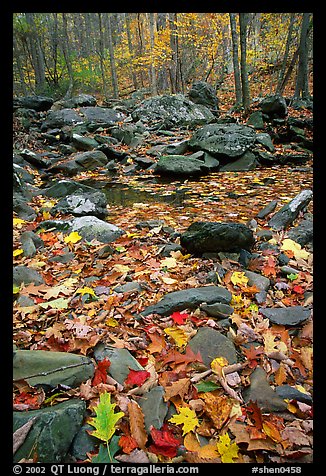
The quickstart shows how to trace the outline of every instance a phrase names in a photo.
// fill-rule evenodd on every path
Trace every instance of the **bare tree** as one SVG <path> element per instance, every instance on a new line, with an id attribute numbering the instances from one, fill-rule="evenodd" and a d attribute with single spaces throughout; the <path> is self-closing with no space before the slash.
<path id="1" fill-rule="evenodd" d="M 294 97 L 296 98 L 309 99 L 310 97 L 309 93 L 308 72 L 308 39 L 309 29 L 310 13 L 303 13 L 303 16 L 301 28 L 299 50 L 299 57 L 297 73 L 295 90 Z"/>
<path id="2" fill-rule="evenodd" d="M 117 75 L 115 59 L 114 53 L 113 38 L 112 32 L 111 15 L 107 14 L 108 36 L 108 42 L 109 56 L 110 62 L 111 76 L 113 92 L 113 97 L 117 99 L 119 96 L 118 82 Z"/>
<path id="3" fill-rule="evenodd" d="M 149 13 L 150 38 L 151 63 L 150 66 L 151 85 L 151 89 L 152 95 L 157 95 L 156 71 L 156 69 L 154 65 L 154 60 L 153 56 L 154 50 L 154 13 Z"/>
<path id="4" fill-rule="evenodd" d="M 25 13 L 25 17 L 27 22 L 29 26 L 28 38 L 29 42 L 29 48 L 31 53 L 32 65 L 34 70 L 35 76 L 35 92 L 39 93 L 43 92 L 45 85 L 46 80 L 45 78 L 45 74 L 44 59 L 41 47 L 40 46 L 40 40 L 37 31 L 34 19 L 34 13 Z"/>
<path id="5" fill-rule="evenodd" d="M 242 104 L 246 115 L 249 112 L 250 104 L 250 95 L 248 75 L 247 66 L 246 52 L 247 46 L 247 35 L 248 17 L 248 13 L 239 13 L 240 37 L 240 44 L 241 58 L 240 62 L 241 66 L 241 72 L 242 94 Z"/>
<path id="6" fill-rule="evenodd" d="M 232 42 L 232 53 L 233 63 L 234 77 L 234 81 L 236 100 L 235 106 L 240 106 L 242 102 L 242 95 L 241 82 L 239 64 L 239 57 L 238 52 L 239 48 L 238 35 L 236 29 L 236 13 L 229 13 Z"/>

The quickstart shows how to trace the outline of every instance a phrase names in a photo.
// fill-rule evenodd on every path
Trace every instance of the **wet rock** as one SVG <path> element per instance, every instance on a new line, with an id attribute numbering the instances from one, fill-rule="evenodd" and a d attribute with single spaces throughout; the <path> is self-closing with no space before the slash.
<path id="1" fill-rule="evenodd" d="M 189 252 L 196 255 L 201 255 L 208 252 L 231 251 L 237 252 L 241 249 L 250 250 L 255 242 L 252 230 L 243 224 L 228 222 L 195 222 L 188 227 L 188 229 L 180 236 L 180 244 Z"/>
<path id="2" fill-rule="evenodd" d="M 15 380 L 22 379 L 26 380 L 31 385 L 48 385 L 55 387 L 60 384 L 72 387 L 76 387 L 94 375 L 94 366 L 91 360 L 87 357 L 65 352 L 58 352 L 38 350 L 19 350 L 15 352 L 13 362 L 13 377 Z"/>
<path id="3" fill-rule="evenodd" d="M 211 285 L 197 288 L 192 288 L 166 294 L 158 303 L 148 307 L 141 313 L 144 316 L 154 313 L 162 315 L 168 315 L 175 311 L 180 311 L 186 309 L 194 309 L 203 303 L 211 304 L 218 302 L 228 304 L 230 303 L 232 296 L 228 290 L 219 286 Z"/>
<path id="4" fill-rule="evenodd" d="M 105 194 L 99 191 L 90 192 L 86 192 L 78 190 L 73 194 L 69 195 L 63 198 L 51 209 L 51 213 L 55 215 L 58 211 L 64 214 L 72 214 L 76 216 L 83 216 L 92 215 L 101 218 L 105 217 L 108 213 L 107 208 L 106 210 L 107 200 Z"/>
<path id="5" fill-rule="evenodd" d="M 37 463 L 62 463 L 65 459 L 72 441 L 76 434 L 80 428 L 84 418 L 86 409 L 86 403 L 78 399 L 72 399 L 55 405 L 37 410 L 13 413 L 13 431 L 17 430 L 34 417 L 36 418 L 24 442 L 17 451 L 14 456 L 14 462 L 18 462 L 22 459 L 29 459 L 35 456 Z"/>
<path id="6" fill-rule="evenodd" d="M 287 409 L 287 404 L 272 388 L 269 384 L 267 379 L 267 375 L 265 371 L 261 368 L 257 367 L 250 376 L 250 385 L 243 392 L 243 397 L 245 402 L 247 403 L 250 401 L 256 402 L 259 407 L 263 413 L 275 412 L 284 411 Z"/>
<path id="7" fill-rule="evenodd" d="M 268 224 L 273 230 L 279 231 L 289 226 L 295 219 L 298 215 L 300 211 L 307 207 L 312 198 L 313 194 L 312 190 L 307 189 L 301 192 L 292 200 L 288 203 L 283 206 L 279 211 L 275 213 L 269 221 Z"/>
<path id="8" fill-rule="evenodd" d="M 168 411 L 168 405 L 163 399 L 165 392 L 163 386 L 158 386 L 153 388 L 148 392 L 144 394 L 141 398 L 139 398 L 138 402 L 143 412 L 144 416 L 145 430 L 149 433 L 152 426 L 157 429 L 161 428 L 163 424 Z"/>
<path id="9" fill-rule="evenodd" d="M 211 361 L 217 357 L 222 357 L 226 358 L 229 364 L 233 364 L 237 362 L 237 356 L 235 347 L 232 341 L 218 331 L 211 328 L 200 327 L 195 336 L 190 340 L 188 344 L 194 353 L 200 352 L 204 364 L 209 368 Z"/>
<path id="10" fill-rule="evenodd" d="M 177 176 L 187 176 L 202 175 L 208 172 L 209 168 L 205 164 L 203 161 L 193 158 L 189 156 L 175 155 L 167 155 L 161 157 L 157 163 L 155 169 L 155 173 L 160 175 Z"/>
<path id="11" fill-rule="evenodd" d="M 265 317 L 266 317 L 274 324 L 288 326 L 290 327 L 299 325 L 304 322 L 310 317 L 311 313 L 311 309 L 301 306 L 292 306 L 284 308 L 259 308 L 259 312 Z"/>
<path id="12" fill-rule="evenodd" d="M 125 233 L 121 228 L 114 225 L 104 221 L 94 216 L 85 216 L 81 217 L 78 217 L 70 221 L 71 230 L 76 231 L 85 239 L 89 241 L 95 239 L 103 243 L 109 243 L 115 240 Z"/>
<path id="13" fill-rule="evenodd" d="M 44 280 L 40 273 L 33 269 L 26 266 L 20 265 L 13 267 L 13 283 L 19 287 L 22 283 L 26 284 L 33 283 L 36 285 L 44 284 Z"/>
<path id="14" fill-rule="evenodd" d="M 127 349 L 119 348 L 115 348 L 111 346 L 107 345 L 103 343 L 98 343 L 94 349 L 94 356 L 97 362 L 102 360 L 106 358 L 110 360 L 110 366 L 108 369 L 108 373 L 118 382 L 123 385 L 129 373 L 130 369 L 137 370 L 144 370 L 143 368 Z"/>

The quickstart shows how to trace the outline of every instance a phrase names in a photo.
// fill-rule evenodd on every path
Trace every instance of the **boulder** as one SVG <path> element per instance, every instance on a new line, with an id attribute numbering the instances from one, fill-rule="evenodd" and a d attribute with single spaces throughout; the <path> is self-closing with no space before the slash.
<path id="1" fill-rule="evenodd" d="M 13 430 L 14 432 L 20 428 L 30 420 L 35 417 L 34 422 L 22 445 L 18 449 L 14 456 L 14 462 L 18 462 L 23 459 L 29 459 L 35 457 L 37 463 L 62 463 L 66 457 L 73 439 L 81 426 L 85 415 L 86 407 L 86 402 L 79 399 L 75 398 L 60 403 L 37 410 L 13 413 Z"/>
<path id="2" fill-rule="evenodd" d="M 212 361 L 217 357 L 222 357 L 226 358 L 229 364 L 233 364 L 237 363 L 237 358 L 236 349 L 232 341 L 218 331 L 208 327 L 201 327 L 193 338 L 189 341 L 188 345 L 194 353 L 200 352 L 204 364 L 209 368 Z"/>
<path id="3" fill-rule="evenodd" d="M 202 175 L 208 172 L 208 168 L 203 161 L 188 156 L 176 155 L 167 155 L 161 157 L 157 163 L 155 169 L 155 173 L 160 175 L 177 176 L 187 176 Z"/>
<path id="4" fill-rule="evenodd" d="M 275 150 L 271 137 L 268 133 L 260 133 L 256 135 L 256 142 L 263 145 L 269 152 L 274 152 Z"/>
<path id="5" fill-rule="evenodd" d="M 225 124 L 208 124 L 197 130 L 188 142 L 188 147 L 196 151 L 199 150 L 203 150 L 218 158 L 220 157 L 230 159 L 241 157 L 255 142 L 256 136 L 254 129 L 248 126 L 231 123 Z"/>
<path id="6" fill-rule="evenodd" d="M 80 190 L 84 192 L 92 193 L 97 190 L 92 187 L 90 187 L 81 183 L 70 180 L 59 180 L 54 183 L 50 186 L 42 191 L 42 194 L 50 197 L 57 198 L 64 197 L 70 194 L 74 194 L 76 191 Z"/>
<path id="7" fill-rule="evenodd" d="M 194 309 L 203 303 L 212 304 L 217 302 L 222 303 L 229 304 L 232 297 L 231 293 L 226 289 L 222 287 L 213 285 L 209 285 L 196 288 L 192 288 L 179 291 L 175 291 L 167 294 L 156 304 L 147 307 L 141 314 L 144 316 L 154 313 L 162 315 L 169 315 L 175 311 L 180 311 L 186 309 Z"/>
<path id="8" fill-rule="evenodd" d="M 89 106 L 96 106 L 97 101 L 95 97 L 91 95 L 87 94 L 80 94 L 64 101 L 64 107 L 69 108 L 75 108 Z"/>
<path id="9" fill-rule="evenodd" d="M 74 109 L 66 108 L 56 111 L 49 111 L 46 118 L 43 122 L 41 126 L 41 131 L 45 131 L 48 129 L 57 128 L 61 128 L 64 126 L 70 126 L 82 123 L 85 121 Z"/>
<path id="10" fill-rule="evenodd" d="M 99 150 L 92 150 L 94 151 L 81 152 L 74 155 L 73 157 L 76 163 L 85 169 L 90 170 L 92 170 L 98 167 L 102 167 L 107 164 L 108 160 L 108 159 L 105 153 Z"/>
<path id="11" fill-rule="evenodd" d="M 94 107 L 90 106 L 88 107 L 81 107 L 80 110 L 84 117 L 84 120 L 100 125 L 105 126 L 109 126 L 123 120 L 126 116 L 122 113 L 115 110 L 116 109 L 101 107 Z"/>
<path id="12" fill-rule="evenodd" d="M 144 415 L 144 422 L 147 433 L 151 433 L 150 432 L 152 426 L 157 429 L 161 428 L 163 424 L 168 411 L 168 404 L 164 400 L 164 396 L 165 392 L 164 387 L 160 386 L 156 386 L 146 393 L 139 398 L 138 401 Z"/>
<path id="13" fill-rule="evenodd" d="M 95 239 L 103 243 L 109 243 L 115 240 L 125 233 L 121 228 L 106 222 L 94 216 L 84 216 L 82 217 L 78 217 L 70 221 L 71 231 L 76 231 L 85 239 L 89 241 Z"/>
<path id="14" fill-rule="evenodd" d="M 271 118 L 284 118 L 287 114 L 287 106 L 285 98 L 279 95 L 271 95 L 265 97 L 260 103 L 260 107 L 262 112 L 267 115 Z"/>
<path id="15" fill-rule="evenodd" d="M 209 109 L 215 114 L 219 114 L 219 102 L 215 90 L 212 85 L 204 81 L 195 81 L 192 85 L 188 93 L 188 96 L 191 101 L 197 104 L 201 104 L 205 106 Z"/>
<path id="16" fill-rule="evenodd" d="M 302 246 L 306 245 L 308 243 L 312 242 L 313 238 L 313 220 L 309 219 L 305 219 L 300 222 L 298 226 L 291 228 L 288 232 L 287 237 L 298 243 Z"/>
<path id="17" fill-rule="evenodd" d="M 258 163 L 255 156 L 252 152 L 248 151 L 247 151 L 239 158 L 233 161 L 221 166 L 219 170 L 220 172 L 235 171 L 247 171 L 255 169 L 258 165 Z"/>
<path id="18" fill-rule="evenodd" d="M 13 377 L 15 380 L 22 379 L 26 380 L 31 386 L 44 384 L 55 387 L 60 384 L 75 387 L 94 375 L 94 366 L 91 359 L 87 357 L 65 352 L 58 352 L 38 350 L 18 350 L 14 353 L 13 364 Z"/>
<path id="19" fill-rule="evenodd" d="M 175 95 L 162 95 L 146 99 L 141 102 L 139 106 L 135 108 L 131 115 L 135 122 L 139 120 L 153 126 L 163 127 L 169 129 L 176 127 L 182 127 L 199 125 L 214 121 L 214 116 L 208 108 L 200 104 L 195 104 L 180 93 Z"/>
<path id="20" fill-rule="evenodd" d="M 105 217 L 108 213 L 107 208 L 106 210 L 107 200 L 105 194 L 99 191 L 87 192 L 80 190 L 72 194 L 62 198 L 51 210 L 51 213 L 54 214 L 60 212 L 64 214 L 72 214 L 76 216 L 83 216 L 92 215 L 101 218 Z"/>
<path id="21" fill-rule="evenodd" d="M 311 312 L 309 308 L 301 306 L 291 306 L 284 308 L 259 308 L 259 311 L 263 316 L 267 318 L 274 324 L 291 327 L 296 326 L 301 324 L 310 318 Z"/>
<path id="22" fill-rule="evenodd" d="M 250 250 L 255 242 L 252 230 L 243 224 L 228 222 L 195 222 L 188 227 L 188 228 L 180 237 L 180 244 L 189 252 L 196 255 L 202 255 L 203 253 L 212 252 L 216 253 L 220 251 L 238 251 L 241 249 Z"/>
<path id="23" fill-rule="evenodd" d="M 44 280 L 40 273 L 34 269 L 22 265 L 18 265 L 13 268 L 13 283 L 19 287 L 22 283 L 26 284 L 33 283 L 36 285 L 44 284 Z"/>
<path id="24" fill-rule="evenodd" d="M 72 143 L 74 147 L 78 150 L 80 150 L 87 151 L 92 150 L 98 146 L 99 144 L 96 140 L 89 137 L 85 137 L 76 133 L 72 133 Z"/>
<path id="25" fill-rule="evenodd" d="M 268 223 L 269 226 L 274 230 L 279 231 L 288 227 L 295 219 L 298 215 L 300 211 L 307 207 L 312 198 L 313 194 L 312 190 L 306 189 L 301 192 L 292 200 L 288 203 L 284 205 L 281 209 L 272 216 Z"/>
<path id="26" fill-rule="evenodd" d="M 40 96 L 34 95 L 36 96 L 27 96 L 16 98 L 13 99 L 14 108 L 21 108 L 32 109 L 39 112 L 42 111 L 46 111 L 50 109 L 53 103 L 53 99 L 49 97 L 44 96 Z"/>
<path id="27" fill-rule="evenodd" d="M 287 409 L 287 404 L 271 387 L 268 382 L 266 373 L 261 367 L 257 367 L 250 376 L 250 385 L 243 392 L 243 397 L 245 402 L 248 403 L 251 401 L 256 402 L 258 406 L 263 413 L 275 412 L 284 411 Z"/>
<path id="28" fill-rule="evenodd" d="M 254 111 L 249 117 L 247 121 L 247 125 L 251 125 L 252 126 L 256 129 L 263 129 L 264 127 L 264 123 L 262 111 Z"/>

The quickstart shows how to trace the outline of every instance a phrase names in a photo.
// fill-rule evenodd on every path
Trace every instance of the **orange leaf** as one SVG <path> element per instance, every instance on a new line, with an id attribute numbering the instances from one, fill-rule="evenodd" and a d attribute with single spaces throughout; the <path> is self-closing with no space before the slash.
<path id="1" fill-rule="evenodd" d="M 138 447 L 138 444 L 136 440 L 131 436 L 127 436 L 123 435 L 124 436 L 121 436 L 118 442 L 119 445 L 122 449 L 124 453 L 129 454 L 136 448 Z"/>

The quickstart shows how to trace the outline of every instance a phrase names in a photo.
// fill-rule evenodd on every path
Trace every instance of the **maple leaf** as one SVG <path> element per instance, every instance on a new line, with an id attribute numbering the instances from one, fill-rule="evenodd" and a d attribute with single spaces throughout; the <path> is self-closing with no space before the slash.
<path id="1" fill-rule="evenodd" d="M 267 260 L 267 264 L 264 265 L 262 269 L 263 274 L 266 276 L 276 276 L 276 271 L 275 267 L 276 263 L 275 259 L 273 256 L 269 256 Z"/>
<path id="2" fill-rule="evenodd" d="M 216 445 L 211 443 L 201 446 L 195 434 L 191 432 L 190 432 L 185 436 L 184 441 L 184 445 L 187 450 L 192 452 L 196 452 L 200 458 L 205 458 L 210 459 L 215 458 L 219 456 L 219 454 L 217 450 Z"/>
<path id="3" fill-rule="evenodd" d="M 173 312 L 170 317 L 172 318 L 175 323 L 180 324 L 182 325 L 189 316 L 190 315 L 185 312 L 184 313 L 178 312 Z"/>
<path id="4" fill-rule="evenodd" d="M 164 424 L 161 431 L 153 427 L 151 428 L 150 433 L 154 444 L 150 445 L 151 446 L 147 449 L 151 452 L 160 455 L 170 457 L 174 457 L 177 453 L 177 449 L 181 446 L 181 441 L 172 434 L 171 431 L 165 428 Z"/>
<path id="5" fill-rule="evenodd" d="M 122 436 L 121 436 L 118 442 L 119 445 L 122 449 L 124 453 L 129 454 L 136 448 L 138 447 L 137 441 L 131 436 L 130 435 L 128 436 L 124 435 Z"/>
<path id="6" fill-rule="evenodd" d="M 164 332 L 168 335 L 172 337 L 178 347 L 182 347 L 187 344 L 188 340 L 188 337 L 185 332 L 181 329 L 179 328 L 169 327 L 164 329 Z"/>
<path id="7" fill-rule="evenodd" d="M 148 371 L 144 370 L 136 370 L 130 369 L 129 373 L 126 379 L 125 380 L 125 385 L 133 386 L 135 385 L 139 387 L 143 384 L 148 377 L 150 377 L 150 373 Z"/>
<path id="8" fill-rule="evenodd" d="M 223 395 L 220 396 L 210 392 L 206 393 L 200 395 L 201 399 L 205 401 L 205 406 L 204 410 L 208 415 L 213 422 L 215 427 L 220 430 L 224 424 L 230 416 L 230 413 L 232 409 L 232 404 L 229 398 Z"/>
<path id="9" fill-rule="evenodd" d="M 178 424 L 182 424 L 183 426 L 183 435 L 195 429 L 195 427 L 199 425 L 199 422 L 196 415 L 195 411 L 190 409 L 190 408 L 185 407 L 181 407 L 178 414 L 173 415 L 168 421 L 172 423 Z"/>
<path id="10" fill-rule="evenodd" d="M 245 286 L 246 286 L 249 280 L 245 275 L 245 273 L 243 272 L 233 272 L 233 273 L 230 279 L 231 279 L 231 281 L 234 285 Z"/>
<path id="11" fill-rule="evenodd" d="M 252 343 L 249 348 L 243 349 L 243 353 L 244 353 L 246 358 L 249 362 L 249 367 L 251 368 L 255 368 L 258 364 L 257 357 L 258 357 L 263 353 L 263 349 L 261 346 L 257 347 L 255 347 Z"/>
<path id="12" fill-rule="evenodd" d="M 308 252 L 302 249 L 300 244 L 288 238 L 283 240 L 282 245 L 280 249 L 284 251 L 288 251 L 292 252 L 296 260 L 300 258 L 306 260 L 310 255 Z"/>
<path id="13" fill-rule="evenodd" d="M 96 297 L 96 295 L 93 289 L 89 287 L 84 287 L 76 290 L 76 294 L 81 294 L 83 297 L 86 294 L 92 295 L 92 296 Z"/>
<path id="14" fill-rule="evenodd" d="M 182 399 L 188 392 L 190 384 L 191 383 L 189 378 L 182 378 L 165 387 L 165 391 L 164 400 L 166 401 L 170 399 L 172 397 L 179 394 Z"/>
<path id="15" fill-rule="evenodd" d="M 105 392 L 100 395 L 100 402 L 94 409 L 96 416 L 90 419 L 88 423 L 96 428 L 90 433 L 94 436 L 103 441 L 107 444 L 114 434 L 116 430 L 115 426 L 118 421 L 124 416 L 124 412 L 114 412 L 116 405 L 111 403 L 111 395 L 112 394 Z"/>
<path id="16" fill-rule="evenodd" d="M 227 432 L 223 435 L 219 436 L 219 440 L 217 444 L 216 444 L 219 455 L 220 453 L 222 463 L 234 463 L 233 459 L 237 458 L 238 454 L 239 448 L 236 443 L 232 442 L 232 444 L 229 436 Z"/>
<path id="17" fill-rule="evenodd" d="M 64 238 L 65 243 L 71 243 L 75 244 L 76 243 L 82 239 L 82 236 L 79 235 L 78 232 L 74 231 L 75 232 L 72 232 L 67 236 Z"/>
<path id="18" fill-rule="evenodd" d="M 166 348 L 166 342 L 164 336 L 159 334 L 157 332 L 153 333 L 148 333 L 149 338 L 151 339 L 151 343 L 149 344 L 147 349 L 150 354 L 159 353 L 164 349 Z"/>
<path id="19" fill-rule="evenodd" d="M 96 386 L 100 383 L 106 383 L 107 381 L 107 370 L 111 364 L 110 360 L 106 358 L 101 361 L 98 362 L 97 367 L 94 373 L 94 375 L 92 381 L 92 386 Z"/>

